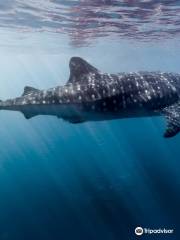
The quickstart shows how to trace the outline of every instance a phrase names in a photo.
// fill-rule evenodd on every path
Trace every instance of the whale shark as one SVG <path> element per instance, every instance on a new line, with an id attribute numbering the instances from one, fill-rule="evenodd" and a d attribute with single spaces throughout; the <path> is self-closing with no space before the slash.
<path id="1" fill-rule="evenodd" d="M 157 116 L 164 116 L 167 122 L 167 126 L 164 135 L 166 138 L 175 136 L 180 130 L 180 74 L 161 72 L 136 72 L 111 74 L 102 72 L 80 57 L 72 57 L 69 62 L 70 74 L 69 78 L 66 84 L 62 86 L 58 86 L 47 90 L 41 90 L 30 86 L 26 86 L 22 95 L 16 98 L 0 101 L 0 110 L 4 110 L 19 111 L 24 114 L 25 118 L 29 119 L 38 115 L 53 115 L 75 124 L 90 121 L 99 121 L 126 118 L 146 117 Z"/>

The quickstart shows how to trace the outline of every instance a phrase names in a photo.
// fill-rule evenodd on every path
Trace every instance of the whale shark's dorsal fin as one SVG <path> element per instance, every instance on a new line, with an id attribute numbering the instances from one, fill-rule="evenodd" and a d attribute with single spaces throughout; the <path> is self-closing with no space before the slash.
<path id="1" fill-rule="evenodd" d="M 23 96 L 24 96 L 30 93 L 37 92 L 41 91 L 33 87 L 27 86 L 24 87 L 24 91 L 22 95 Z"/>
<path id="2" fill-rule="evenodd" d="M 70 68 L 70 77 L 68 81 L 68 83 L 70 83 L 81 82 L 82 80 L 81 76 L 83 76 L 87 74 L 93 73 L 95 74 L 99 73 L 99 70 L 94 67 L 88 63 L 88 62 L 83 59 L 79 57 L 72 57 L 70 60 L 69 66 Z"/>
<path id="3" fill-rule="evenodd" d="M 167 128 L 165 132 L 164 137 L 168 138 L 171 137 L 175 136 L 179 131 L 180 133 L 180 103 L 176 103 L 178 104 L 175 104 L 171 106 L 167 107 L 164 109 L 163 110 L 163 114 L 165 115 L 167 122 Z"/>

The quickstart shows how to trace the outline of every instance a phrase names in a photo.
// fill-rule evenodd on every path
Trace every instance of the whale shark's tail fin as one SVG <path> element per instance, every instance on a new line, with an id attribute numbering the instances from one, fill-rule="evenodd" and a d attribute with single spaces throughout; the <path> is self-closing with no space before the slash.
<path id="1" fill-rule="evenodd" d="M 86 61 L 83 59 L 79 57 L 72 57 L 70 60 L 69 66 L 70 68 L 70 75 L 69 79 L 67 83 L 81 82 L 84 79 L 80 77 L 91 73 L 98 74 L 99 72 L 99 70 L 94 67 Z"/>

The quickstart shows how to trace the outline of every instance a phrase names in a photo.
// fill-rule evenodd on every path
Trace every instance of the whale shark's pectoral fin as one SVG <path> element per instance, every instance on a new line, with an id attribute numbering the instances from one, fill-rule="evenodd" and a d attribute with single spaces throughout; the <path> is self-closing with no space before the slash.
<path id="1" fill-rule="evenodd" d="M 180 103 L 173 105 L 169 107 L 167 107 L 164 109 L 163 110 L 163 114 L 164 114 L 167 121 L 167 128 L 164 134 L 164 137 L 168 138 L 171 137 L 175 136 L 176 134 L 180 132 Z"/>
<path id="2" fill-rule="evenodd" d="M 35 114 L 27 112 L 22 112 L 24 116 L 26 119 L 30 119 L 38 115 L 36 114 Z"/>
<path id="3" fill-rule="evenodd" d="M 90 73 L 95 74 L 99 73 L 99 70 L 94 67 L 86 61 L 83 59 L 79 57 L 72 57 L 70 60 L 69 66 L 70 68 L 70 75 L 69 79 L 67 83 L 83 82 L 89 78 L 85 78 L 84 76 L 90 74 Z"/>
<path id="4" fill-rule="evenodd" d="M 71 119 L 67 121 L 70 123 L 75 124 L 86 122 L 84 121 L 86 120 L 80 119 Z"/>
<path id="5" fill-rule="evenodd" d="M 24 91 L 22 95 L 22 96 L 26 96 L 27 94 L 35 92 L 39 92 L 40 90 L 33 87 L 27 86 L 24 87 Z"/>
<path id="6" fill-rule="evenodd" d="M 77 117 L 67 118 L 63 117 L 63 120 L 73 124 L 76 124 L 85 122 L 85 119 L 81 118 L 82 117 Z"/>

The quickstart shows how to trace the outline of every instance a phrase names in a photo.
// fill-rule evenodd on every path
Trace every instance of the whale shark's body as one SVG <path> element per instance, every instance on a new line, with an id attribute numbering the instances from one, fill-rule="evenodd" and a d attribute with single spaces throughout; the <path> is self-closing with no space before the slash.
<path id="1" fill-rule="evenodd" d="M 101 72 L 81 58 L 77 57 L 73 57 L 70 61 L 70 77 L 68 81 L 64 86 L 60 86 L 46 90 L 40 90 L 30 87 L 24 87 L 24 93 L 20 97 L 0 102 L 0 109 L 18 111 L 22 112 L 27 119 L 39 115 L 53 115 L 73 123 L 79 123 L 87 121 L 97 121 L 124 118 L 135 117 L 153 116 L 164 115 L 167 120 L 167 129 L 164 135 L 166 137 L 171 137 L 177 134 L 180 130 L 180 75 L 178 74 L 155 72 L 122 73 L 116 74 L 107 74 Z"/>

